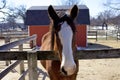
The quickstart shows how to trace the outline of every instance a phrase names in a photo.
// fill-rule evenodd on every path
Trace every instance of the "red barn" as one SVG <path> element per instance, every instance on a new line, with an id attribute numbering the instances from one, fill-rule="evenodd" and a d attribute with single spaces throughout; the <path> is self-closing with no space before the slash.
<path id="1" fill-rule="evenodd" d="M 37 34 L 37 45 L 40 46 L 41 44 L 41 39 L 43 35 L 47 32 L 48 32 L 49 28 L 49 24 L 50 22 L 47 11 L 48 7 L 49 6 L 34 6 L 30 8 L 29 8 L 26 13 L 26 16 L 25 25 L 28 25 L 29 27 L 29 34 L 30 36 L 34 34 Z M 79 12 L 75 22 L 76 22 L 77 30 L 76 41 L 77 39 L 77 45 L 81 47 L 86 47 L 87 45 L 87 25 L 91 24 L 90 23 L 89 14 L 89 9 L 84 5 L 79 5 L 78 8 L 79 8 Z M 54 6 L 54 9 L 57 10 L 67 10 L 71 8 L 73 6 Z"/>

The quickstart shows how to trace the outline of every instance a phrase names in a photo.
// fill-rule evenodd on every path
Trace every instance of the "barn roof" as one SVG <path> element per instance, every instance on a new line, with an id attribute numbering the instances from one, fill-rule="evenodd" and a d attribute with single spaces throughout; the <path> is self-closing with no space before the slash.
<path id="1" fill-rule="evenodd" d="M 33 6 L 27 10 L 26 13 L 25 25 L 49 25 L 50 21 L 48 15 L 48 11 L 47 13 L 48 6 Z M 89 9 L 84 5 L 79 5 L 78 8 L 79 8 L 79 12 L 77 18 L 76 19 L 76 23 L 79 24 L 90 24 L 90 22 Z M 66 10 L 71 8 L 73 6 L 53 6 L 55 10 Z"/>

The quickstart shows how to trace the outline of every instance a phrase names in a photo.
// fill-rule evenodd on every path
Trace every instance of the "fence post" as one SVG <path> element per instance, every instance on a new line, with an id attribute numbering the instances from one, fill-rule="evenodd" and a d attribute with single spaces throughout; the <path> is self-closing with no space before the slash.
<path id="1" fill-rule="evenodd" d="M 36 39 L 34 39 L 33 42 L 33 46 L 35 47 L 37 43 L 36 44 Z"/>
<path id="2" fill-rule="evenodd" d="M 97 37 L 98 34 L 96 30 L 96 41 L 98 41 L 98 35 Z"/>
<path id="3" fill-rule="evenodd" d="M 117 42 L 120 38 L 120 32 L 117 32 Z"/>
<path id="4" fill-rule="evenodd" d="M 35 39 L 31 41 L 30 42 L 30 48 L 32 48 L 36 47 L 36 39 Z"/>
<path id="5" fill-rule="evenodd" d="M 20 74 L 23 74 L 25 70 L 24 67 L 24 60 L 22 60 L 20 64 Z M 23 44 L 22 44 L 20 45 L 19 46 L 19 51 L 23 51 Z M 22 79 L 25 80 L 25 77 Z"/>
<path id="6" fill-rule="evenodd" d="M 5 37 L 5 44 L 10 42 L 10 37 Z M 10 66 L 8 65 L 12 63 L 11 62 L 10 60 L 6 60 L 6 66 Z"/>
<path id="7" fill-rule="evenodd" d="M 107 35 L 108 37 L 107 31 L 105 31 L 106 33 L 106 41 L 107 39 Z"/>
<path id="8" fill-rule="evenodd" d="M 37 53 L 33 52 L 33 54 L 31 51 L 30 54 L 29 52 L 27 56 L 28 60 L 28 68 L 29 76 L 29 80 L 38 80 L 37 71 Z"/>

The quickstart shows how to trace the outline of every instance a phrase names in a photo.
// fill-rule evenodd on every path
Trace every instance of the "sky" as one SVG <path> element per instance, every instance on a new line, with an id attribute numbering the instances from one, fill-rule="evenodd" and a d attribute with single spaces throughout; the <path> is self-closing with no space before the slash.
<path id="1" fill-rule="evenodd" d="M 7 4 L 11 6 L 26 5 L 27 9 L 31 7 L 32 6 L 43 6 L 56 5 L 60 5 L 61 1 L 59 0 L 7 0 Z M 107 7 L 103 6 L 103 3 L 105 3 L 109 0 L 81 0 L 81 3 L 85 5 L 89 8 L 90 14 L 90 16 L 95 17 L 96 16 L 101 12 L 107 9 Z M 114 1 L 118 1 L 116 0 L 111 0 Z"/>

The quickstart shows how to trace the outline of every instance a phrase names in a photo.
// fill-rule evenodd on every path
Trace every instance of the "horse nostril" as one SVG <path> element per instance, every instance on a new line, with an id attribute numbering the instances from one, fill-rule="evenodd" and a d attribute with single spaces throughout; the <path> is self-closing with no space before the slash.
<path id="1" fill-rule="evenodd" d="M 67 75 L 67 70 L 66 72 L 63 66 L 61 70 L 64 75 Z"/>

